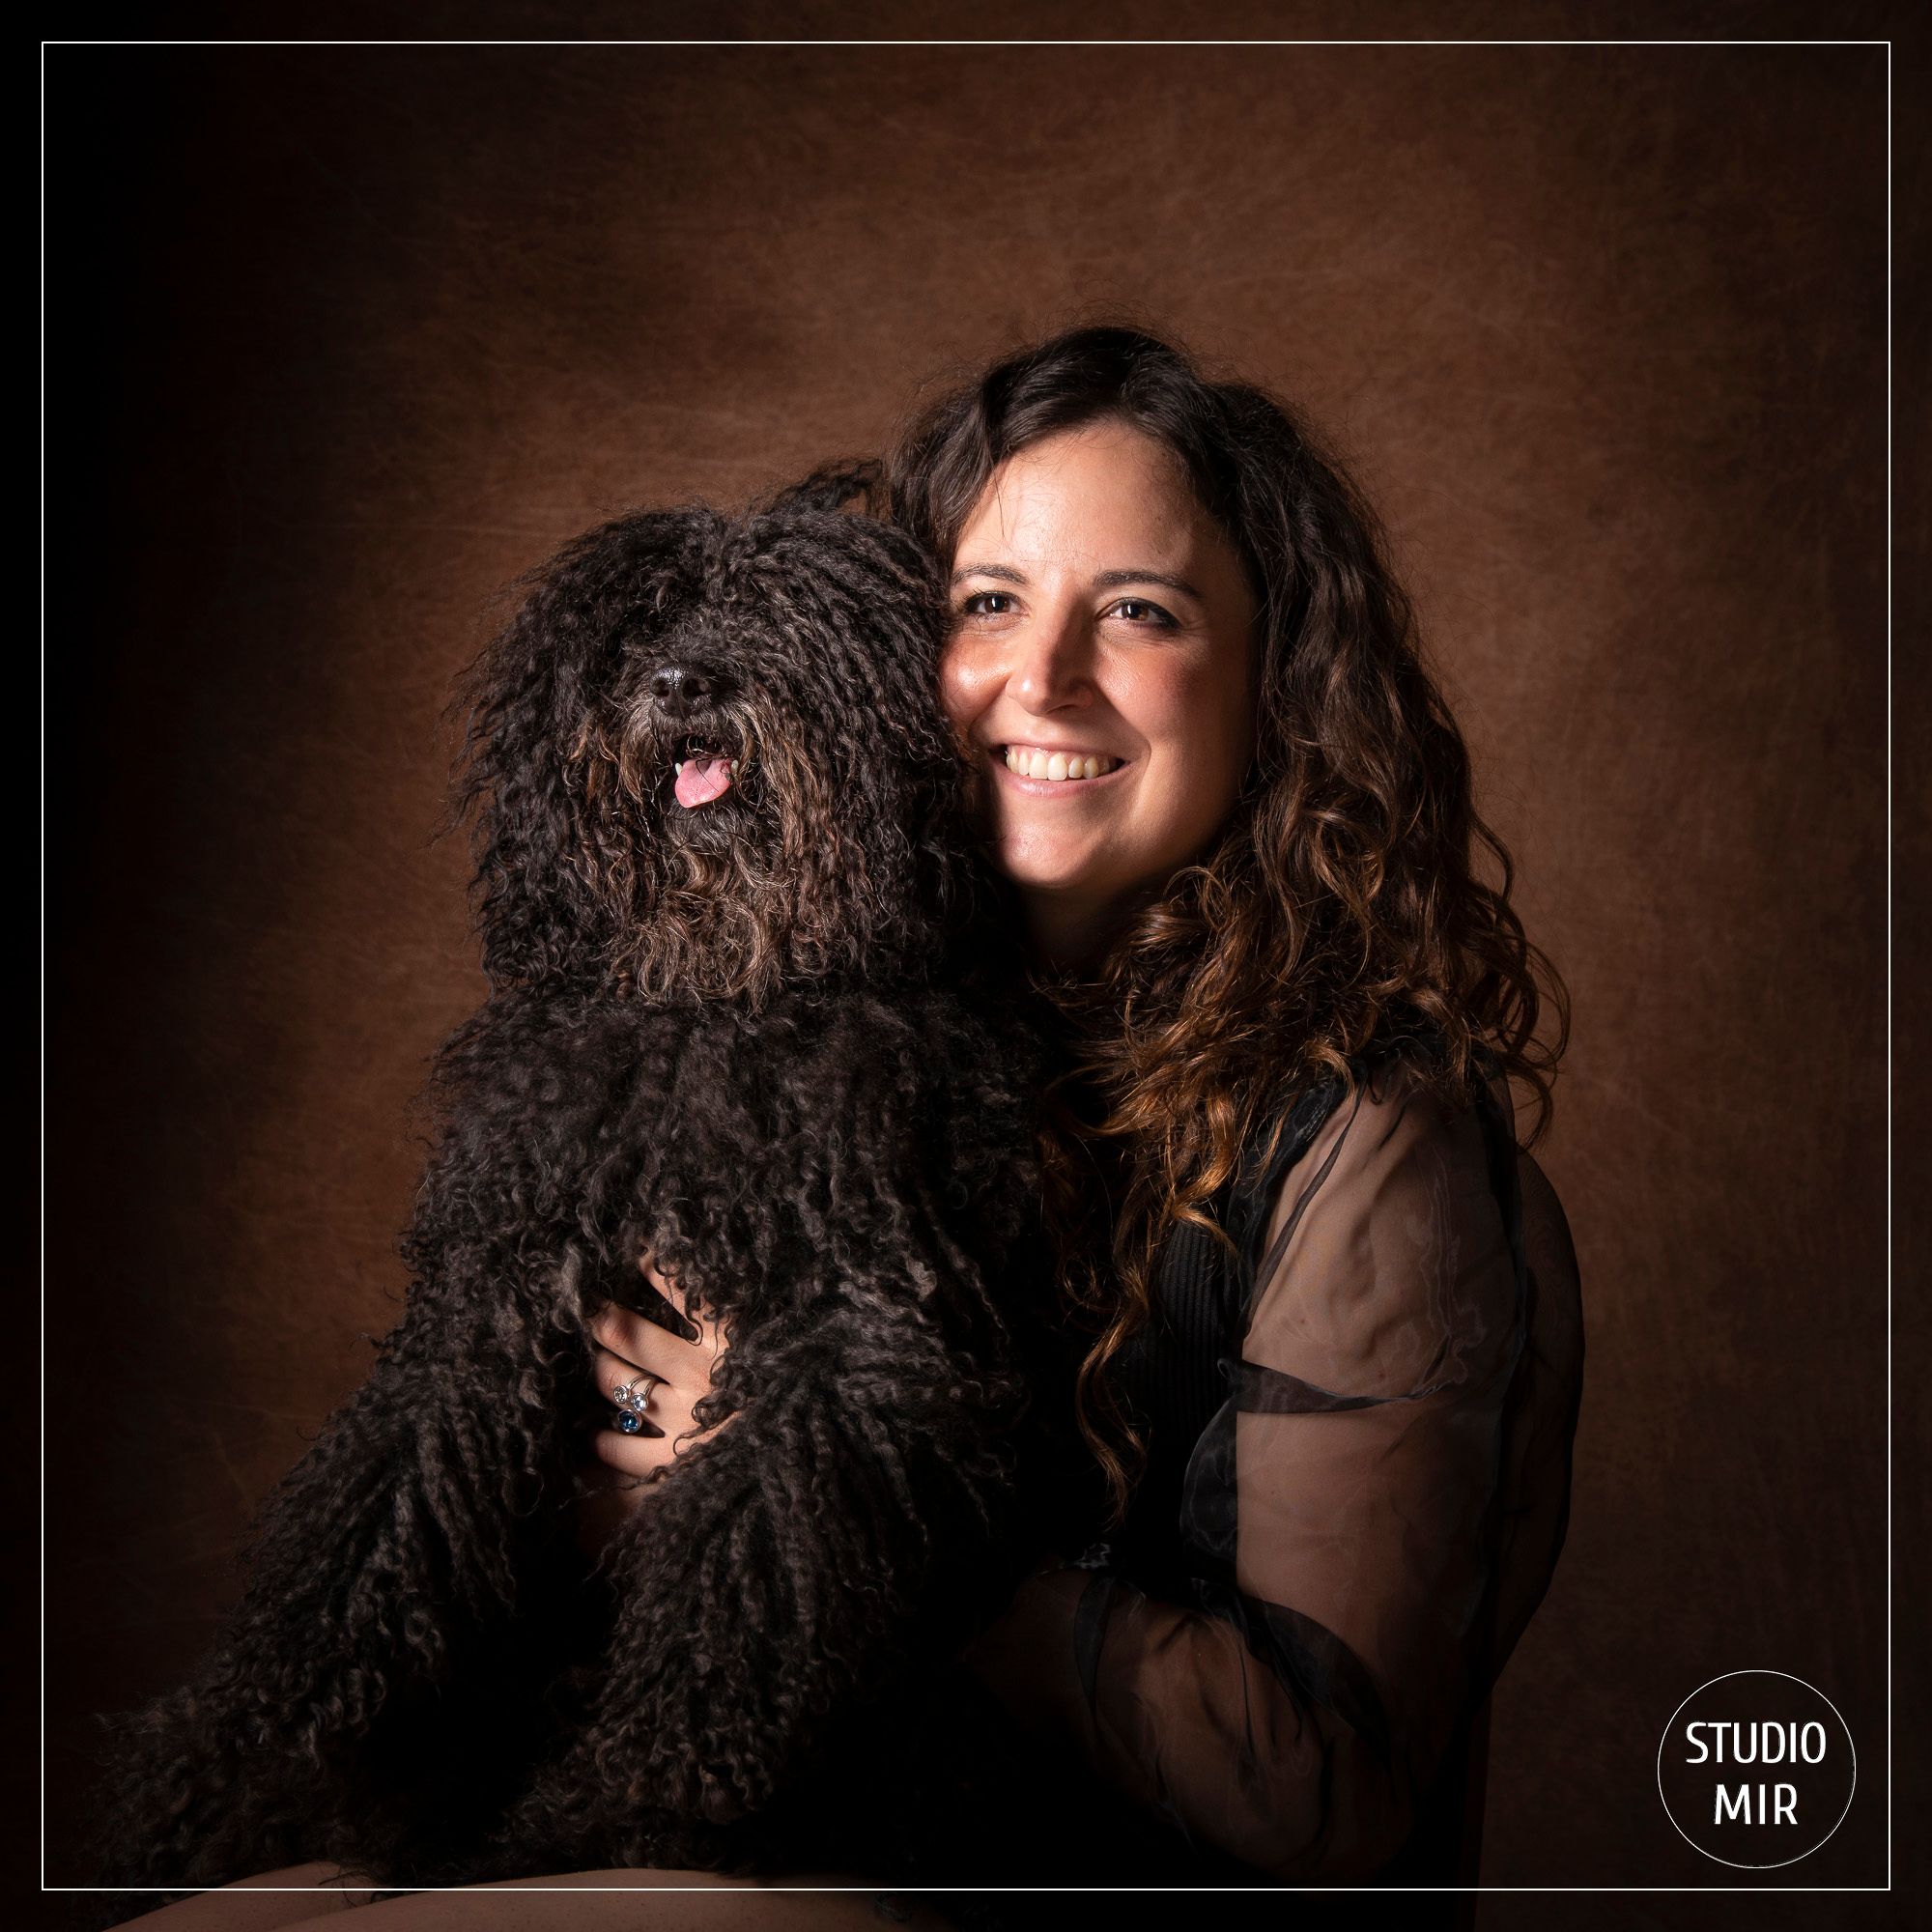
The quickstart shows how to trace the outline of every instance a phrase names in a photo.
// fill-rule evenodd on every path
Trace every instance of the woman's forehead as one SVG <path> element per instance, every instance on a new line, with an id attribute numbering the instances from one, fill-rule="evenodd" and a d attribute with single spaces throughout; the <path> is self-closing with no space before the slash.
<path id="1" fill-rule="evenodd" d="M 1124 426 L 1108 424 L 1048 438 L 1009 457 L 995 470 L 963 523 L 954 550 L 954 570 L 996 559 L 1007 564 L 1031 562 L 1042 569 L 1094 572 L 1133 566 L 1185 576 L 1188 562 L 1225 540 L 1197 501 L 1179 458 L 1162 443 Z"/>

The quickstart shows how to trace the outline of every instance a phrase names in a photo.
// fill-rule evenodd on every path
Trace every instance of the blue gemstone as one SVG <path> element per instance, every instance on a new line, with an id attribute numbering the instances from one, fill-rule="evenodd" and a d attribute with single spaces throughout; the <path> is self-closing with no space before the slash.
<path id="1" fill-rule="evenodd" d="M 641 1418 L 633 1411 L 620 1411 L 616 1419 L 616 1427 L 619 1431 L 628 1435 L 634 1435 L 639 1432 L 642 1426 Z"/>

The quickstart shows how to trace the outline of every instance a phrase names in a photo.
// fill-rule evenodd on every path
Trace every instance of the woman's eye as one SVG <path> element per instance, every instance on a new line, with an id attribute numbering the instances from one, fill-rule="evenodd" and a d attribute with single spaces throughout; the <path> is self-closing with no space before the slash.
<path id="1" fill-rule="evenodd" d="M 1159 627 L 1170 626 L 1174 621 L 1169 613 L 1159 606 L 1146 599 L 1125 598 L 1117 602 L 1113 610 L 1132 622 Z"/>
<path id="2" fill-rule="evenodd" d="M 986 609 L 988 600 L 998 600 L 1010 601 L 1010 593 L 986 591 L 970 595 L 961 603 L 961 613 L 967 615 L 984 615 L 1007 614 L 1004 611 Z"/>

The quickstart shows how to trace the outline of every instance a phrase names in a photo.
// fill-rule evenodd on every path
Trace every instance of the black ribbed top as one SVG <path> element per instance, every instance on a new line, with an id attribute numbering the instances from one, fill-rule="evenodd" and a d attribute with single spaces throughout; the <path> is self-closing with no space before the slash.
<path id="1" fill-rule="evenodd" d="M 1148 1321 L 1118 1352 L 1112 1365 L 1117 1386 L 1148 1446 L 1148 1464 L 1121 1529 L 1108 1541 L 1114 1562 L 1153 1596 L 1185 1596 L 1181 1580 L 1188 1573 L 1179 1522 L 1188 1459 L 1217 1411 L 1231 1398 L 1265 1229 L 1282 1178 L 1304 1151 L 1341 1095 L 1339 1079 L 1309 1086 L 1293 1099 L 1272 1158 L 1251 1161 L 1208 1203 L 1208 1211 L 1234 1242 L 1236 1253 L 1191 1222 L 1175 1223 L 1166 1234 L 1156 1261 Z"/>

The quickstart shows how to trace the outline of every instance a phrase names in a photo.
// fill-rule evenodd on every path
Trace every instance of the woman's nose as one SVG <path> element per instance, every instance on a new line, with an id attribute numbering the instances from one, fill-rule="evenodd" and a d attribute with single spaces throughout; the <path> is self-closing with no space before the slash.
<path id="1" fill-rule="evenodd" d="M 1045 711 L 1077 700 L 1088 688 L 1091 669 L 1091 638 L 1077 616 L 1070 615 L 1061 618 L 1042 618 L 1024 628 L 1014 637 L 1014 655 L 1009 666 L 1007 682 L 1009 693 L 1033 711 Z"/>

